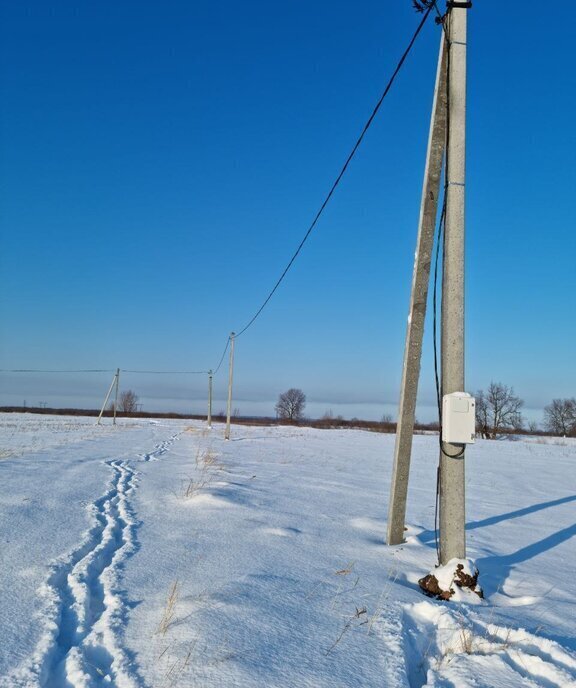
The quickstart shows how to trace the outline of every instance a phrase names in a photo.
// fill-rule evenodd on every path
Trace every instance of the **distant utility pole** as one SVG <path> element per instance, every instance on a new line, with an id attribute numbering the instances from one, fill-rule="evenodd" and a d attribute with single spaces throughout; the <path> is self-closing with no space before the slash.
<path id="1" fill-rule="evenodd" d="M 232 394 L 233 375 L 234 355 L 234 349 L 235 333 L 231 331 L 230 338 L 230 347 L 229 370 L 228 396 L 227 403 L 227 416 L 225 432 L 225 440 L 230 440 L 230 420 L 231 416 Z"/>
<path id="2" fill-rule="evenodd" d="M 404 540 L 404 531 L 409 473 L 422 348 L 422 343 L 435 231 L 440 183 L 446 140 L 446 85 L 447 51 L 445 38 L 442 33 L 436 80 L 421 201 L 420 214 L 407 328 L 394 458 L 394 463 L 388 514 L 387 545 L 401 544 Z"/>
<path id="3" fill-rule="evenodd" d="M 118 385 L 119 373 L 119 369 L 117 369 L 101 409 L 97 422 L 98 426 L 101 422 L 101 419 L 107 404 L 110 396 L 116 384 L 116 396 L 117 398 Z M 114 417 L 116 412 L 116 409 L 114 409 Z M 114 424 L 115 422 L 115 416 L 114 418 Z"/>
<path id="4" fill-rule="evenodd" d="M 210 429 L 212 426 L 212 393 L 213 377 L 213 373 L 211 369 L 208 373 L 208 406 L 207 427 Z"/>
<path id="5" fill-rule="evenodd" d="M 119 388 L 119 380 L 120 370 L 121 369 L 117 368 L 116 373 L 116 377 L 115 398 L 113 416 L 113 425 L 116 425 L 116 418 L 118 402 Z"/>
<path id="6" fill-rule="evenodd" d="M 447 23 L 449 50 L 448 64 L 449 124 L 446 167 L 446 189 L 447 197 L 443 265 L 441 338 L 442 394 L 464 391 L 464 256 L 465 218 L 465 137 L 466 115 L 466 77 L 467 3 L 452 1 Z M 440 536 L 440 563 L 444 564 L 453 558 L 464 558 L 466 554 L 465 527 L 465 445 L 441 444 L 440 461 L 440 507 L 439 514 Z"/>

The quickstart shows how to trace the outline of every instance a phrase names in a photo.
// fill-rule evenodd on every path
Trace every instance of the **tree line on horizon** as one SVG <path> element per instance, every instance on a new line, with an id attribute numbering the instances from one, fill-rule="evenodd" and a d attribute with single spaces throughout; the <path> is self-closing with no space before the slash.
<path id="1" fill-rule="evenodd" d="M 534 435 L 542 430 L 550 434 L 565 437 L 576 437 L 576 398 L 557 398 L 545 407 L 542 427 L 534 421 L 526 423 L 521 411 L 524 401 L 514 393 L 514 389 L 500 382 L 491 382 L 487 389 L 476 391 L 476 430 L 479 437 L 486 439 L 496 439 L 512 433 L 528 432 Z M 348 427 L 355 424 L 361 427 L 387 432 L 395 432 L 396 424 L 391 415 L 385 414 L 380 421 L 366 421 L 356 418 L 346 420 L 340 415 L 335 415 L 329 408 L 322 417 L 312 421 L 304 416 L 306 396 L 302 390 L 297 388 L 291 388 L 285 392 L 281 393 L 275 406 L 276 420 L 288 423 L 301 423 L 305 420 L 316 427 Z M 139 407 L 137 394 L 132 390 L 125 390 L 120 394 L 116 411 L 125 415 L 155 415 L 148 413 L 142 414 Z M 17 407 L 2 407 L 2 411 L 35 411 L 45 413 L 58 410 L 44 407 L 38 409 Z M 417 429 L 439 430 L 439 422 L 423 423 L 415 422 Z M 235 408 L 233 414 L 236 421 L 241 421 L 240 409 Z M 159 414 L 164 416 L 184 417 L 185 414 Z M 226 416 L 223 411 L 213 415 L 215 419 Z M 114 401 L 108 406 L 108 413 L 114 412 Z M 74 409 L 65 409 L 69 413 L 74 413 Z"/>
<path id="2" fill-rule="evenodd" d="M 514 393 L 514 389 L 500 382 L 491 382 L 487 389 L 476 392 L 476 424 L 477 434 L 484 439 L 495 439 L 512 431 L 516 432 L 527 431 L 534 433 L 538 431 L 538 424 L 533 421 L 526 425 L 520 409 L 524 406 L 523 400 Z M 555 399 L 544 408 L 544 429 L 554 435 L 567 436 L 576 436 L 576 398 Z M 280 394 L 275 407 L 277 418 L 293 422 L 303 421 L 306 396 L 301 389 L 291 388 L 285 392 Z M 329 409 L 320 420 L 338 422 L 344 419 L 340 416 L 334 416 Z M 382 417 L 382 423 L 393 423 L 391 416 L 386 415 Z M 431 427 L 439 425 L 432 423 Z"/>
<path id="3" fill-rule="evenodd" d="M 476 393 L 476 417 L 477 433 L 484 439 L 495 439 L 505 431 L 515 431 L 519 432 L 527 430 L 533 433 L 538 432 L 539 428 L 537 422 L 531 421 L 527 425 L 520 411 L 524 404 L 522 399 L 515 394 L 513 388 L 500 383 L 491 382 L 486 391 L 481 390 Z M 543 429 L 552 434 L 567 437 L 576 437 L 576 398 L 557 398 L 544 408 Z"/>

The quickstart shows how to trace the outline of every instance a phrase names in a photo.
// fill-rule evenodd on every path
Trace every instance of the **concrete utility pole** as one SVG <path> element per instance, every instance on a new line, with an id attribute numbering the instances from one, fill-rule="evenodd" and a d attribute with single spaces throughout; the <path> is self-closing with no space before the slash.
<path id="1" fill-rule="evenodd" d="M 213 373 L 211 369 L 208 373 L 208 407 L 207 426 L 210 430 L 212 426 L 212 393 Z"/>
<path id="2" fill-rule="evenodd" d="M 118 368 L 114 376 L 111 384 L 101 409 L 97 422 L 98 426 L 101 422 L 101 419 L 107 404 L 110 396 L 114 387 L 117 383 L 117 381 L 119 374 L 119 370 Z"/>
<path id="3" fill-rule="evenodd" d="M 233 373 L 234 357 L 234 347 L 235 333 L 231 331 L 230 338 L 230 347 L 229 370 L 228 398 L 227 401 L 227 416 L 225 434 L 225 440 L 230 440 L 230 420 L 231 416 L 232 394 Z"/>
<path id="4" fill-rule="evenodd" d="M 449 4 L 450 9 L 447 20 L 449 50 L 448 61 L 448 100 L 449 116 L 446 171 L 447 195 L 443 264 L 441 339 L 442 395 L 464 391 L 464 305 L 465 159 L 466 72 L 467 3 L 454 2 Z M 464 446 L 444 443 L 440 455 L 440 563 L 445 564 L 453 558 L 464 558 L 466 554 L 465 529 L 465 473 Z"/>
<path id="5" fill-rule="evenodd" d="M 418 385 L 421 361 L 422 343 L 437 213 L 439 190 L 446 139 L 446 85 L 447 51 L 445 38 L 442 32 L 428 143 L 425 172 L 422 193 L 417 242 L 407 329 L 394 459 L 394 464 L 389 504 L 387 545 L 395 545 L 404 541 L 404 532 L 407 494 Z"/>
<path id="6" fill-rule="evenodd" d="M 116 418 L 118 402 L 119 386 L 119 378 L 120 370 L 121 369 L 117 368 L 116 372 L 116 376 L 115 399 L 114 407 L 113 420 L 113 425 L 116 425 Z"/>

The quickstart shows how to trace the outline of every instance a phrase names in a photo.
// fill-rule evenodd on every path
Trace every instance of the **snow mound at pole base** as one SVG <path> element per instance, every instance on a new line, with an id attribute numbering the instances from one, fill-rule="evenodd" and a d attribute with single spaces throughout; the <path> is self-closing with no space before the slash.
<path id="1" fill-rule="evenodd" d="M 418 581 L 420 587 L 428 596 L 443 600 L 475 602 L 484 597 L 482 590 L 478 583 L 479 572 L 474 563 L 471 559 L 462 559 L 454 558 L 444 565 L 436 567 L 433 571 Z"/>

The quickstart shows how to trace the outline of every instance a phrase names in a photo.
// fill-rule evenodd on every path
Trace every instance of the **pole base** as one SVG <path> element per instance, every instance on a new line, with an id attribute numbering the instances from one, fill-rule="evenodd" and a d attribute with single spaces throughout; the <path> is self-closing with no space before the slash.
<path id="1" fill-rule="evenodd" d="M 476 602 L 483 598 L 483 592 L 478 583 L 479 572 L 474 563 L 471 559 L 455 559 L 442 566 L 438 566 L 426 576 L 418 581 L 420 587 L 426 595 L 440 600 Z"/>

